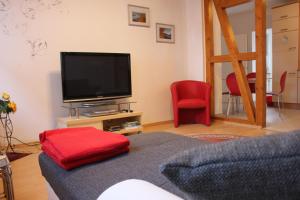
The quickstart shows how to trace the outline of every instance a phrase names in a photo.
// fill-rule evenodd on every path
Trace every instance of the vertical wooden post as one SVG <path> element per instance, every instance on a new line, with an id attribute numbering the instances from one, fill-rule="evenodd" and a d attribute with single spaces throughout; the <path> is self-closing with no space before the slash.
<path id="1" fill-rule="evenodd" d="M 206 59 L 206 82 L 207 82 L 211 85 L 212 89 L 211 96 L 211 114 L 214 115 L 215 105 L 214 85 L 214 63 L 211 62 L 211 57 L 215 56 L 214 55 L 214 47 L 213 28 L 213 4 L 212 0 L 204 0 L 204 6 L 205 26 L 205 43 L 206 49 L 205 47 Z"/>
<path id="2" fill-rule="evenodd" d="M 255 23 L 256 27 L 256 50 L 257 54 L 256 69 L 256 124 L 260 126 L 265 127 L 266 125 L 266 0 L 255 0 L 255 15 L 256 19 Z"/>

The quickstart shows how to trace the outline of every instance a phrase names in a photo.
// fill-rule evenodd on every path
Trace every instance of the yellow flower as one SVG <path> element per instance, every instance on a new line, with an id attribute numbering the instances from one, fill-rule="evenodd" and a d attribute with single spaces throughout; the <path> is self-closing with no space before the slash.
<path id="1" fill-rule="evenodd" d="M 4 100 L 8 101 L 10 99 L 10 95 L 6 92 L 3 92 L 2 97 Z"/>
<path id="2" fill-rule="evenodd" d="M 16 112 L 17 108 L 16 103 L 15 103 L 11 101 L 11 102 L 8 103 L 8 107 L 13 111 L 11 112 Z"/>

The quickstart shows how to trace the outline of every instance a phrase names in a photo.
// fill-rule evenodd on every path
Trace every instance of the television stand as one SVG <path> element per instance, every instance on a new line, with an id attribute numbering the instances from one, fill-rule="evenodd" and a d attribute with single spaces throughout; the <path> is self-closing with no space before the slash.
<path id="1" fill-rule="evenodd" d="M 94 111 L 90 112 L 86 112 L 82 113 L 83 116 L 90 117 L 94 117 L 106 115 L 110 115 L 119 113 L 118 111 L 114 109 L 109 109 L 111 110 Z"/>
<path id="2" fill-rule="evenodd" d="M 62 118 L 58 118 L 57 123 L 57 127 L 59 128 L 76 127 L 94 127 L 100 130 L 109 131 L 113 130 L 110 128 L 118 126 L 122 128 L 119 130 L 115 131 L 115 133 L 120 134 L 124 134 L 141 133 L 143 129 L 142 122 L 142 113 L 140 112 L 125 112 L 123 113 L 119 113 L 111 115 L 107 115 L 94 117 L 88 117 L 80 115 L 78 118 L 70 117 Z M 127 124 L 136 124 L 138 125 L 125 127 L 123 126 Z"/>
<path id="3" fill-rule="evenodd" d="M 132 104 L 137 102 L 123 101 L 125 102 L 108 101 L 104 101 L 102 102 L 84 103 L 80 105 L 74 105 L 71 103 L 68 105 L 64 105 L 61 107 L 68 109 L 69 111 L 69 117 L 75 117 L 79 118 L 81 114 L 89 117 L 93 117 L 101 115 L 109 115 L 117 113 L 122 112 L 125 110 L 127 110 L 127 112 L 132 112 L 131 107 Z M 101 109 L 96 111 L 88 112 L 85 113 L 81 111 L 84 109 L 92 109 L 90 108 L 97 109 L 103 107 L 103 106 L 107 106 L 114 107 L 114 109 L 110 108 L 110 110 Z M 125 107 L 126 109 L 123 108 Z M 85 114 L 88 113 L 90 114 Z"/>
<path id="4" fill-rule="evenodd" d="M 100 101 L 96 102 L 90 102 L 82 103 L 82 106 L 87 107 L 103 106 L 106 105 L 113 105 L 117 104 L 116 101 Z"/>

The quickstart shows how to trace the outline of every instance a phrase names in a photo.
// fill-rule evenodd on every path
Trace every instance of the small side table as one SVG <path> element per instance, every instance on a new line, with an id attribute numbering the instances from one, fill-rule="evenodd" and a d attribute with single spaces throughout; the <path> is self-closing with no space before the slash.
<path id="1" fill-rule="evenodd" d="M 12 178 L 12 172 L 10 163 L 6 155 L 0 155 L 0 177 L 2 178 L 4 191 L 5 198 L 8 200 L 14 200 L 14 194 Z"/>

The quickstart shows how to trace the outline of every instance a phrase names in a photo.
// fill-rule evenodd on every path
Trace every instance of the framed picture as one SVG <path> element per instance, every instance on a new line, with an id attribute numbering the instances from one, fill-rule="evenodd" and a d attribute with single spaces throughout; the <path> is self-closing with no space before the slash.
<path id="1" fill-rule="evenodd" d="M 150 9 L 146 7 L 137 6 L 133 5 L 128 5 L 129 24 L 129 25 L 136 26 L 150 27 Z"/>
<path id="2" fill-rule="evenodd" d="M 158 23 L 156 25 L 156 36 L 157 42 L 168 43 L 175 43 L 175 27 L 176 26 L 172 25 Z"/>

